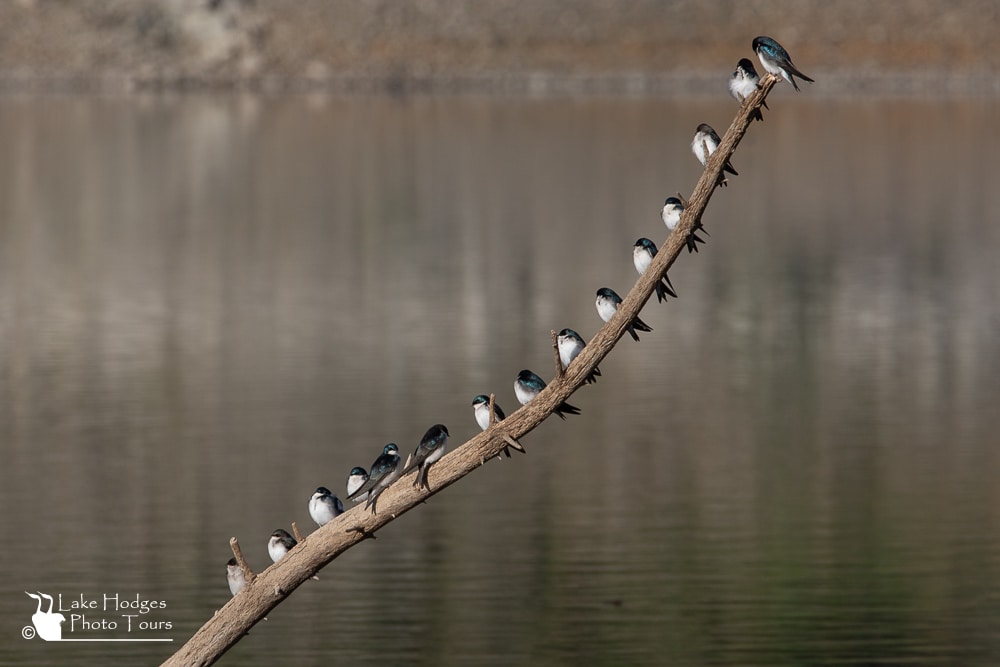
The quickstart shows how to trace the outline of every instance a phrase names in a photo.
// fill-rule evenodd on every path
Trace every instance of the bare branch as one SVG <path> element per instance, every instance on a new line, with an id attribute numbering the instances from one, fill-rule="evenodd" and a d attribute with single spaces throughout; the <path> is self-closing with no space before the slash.
<path id="1" fill-rule="evenodd" d="M 495 409 L 495 394 L 491 393 L 489 397 L 489 426 L 492 427 L 498 422 Z M 506 443 L 511 447 L 522 453 L 526 453 L 526 451 L 522 445 L 506 433 L 502 433 L 501 435 Z"/>
<path id="2" fill-rule="evenodd" d="M 758 89 L 740 109 L 715 153 L 707 157 L 705 169 L 682 213 L 680 221 L 646 270 L 625 297 L 614 317 L 600 329 L 580 353 L 571 367 L 562 372 L 533 400 L 498 423 L 493 415 L 494 397 L 490 399 L 491 427 L 450 452 L 430 468 L 428 476 L 430 490 L 406 484 L 393 484 L 379 498 L 379 514 L 372 514 L 360 506 L 351 509 L 304 538 L 279 561 L 248 582 L 241 594 L 234 597 L 212 617 L 163 665 L 171 667 L 210 665 L 245 635 L 250 629 L 300 585 L 342 553 L 375 533 L 379 529 L 481 466 L 482 461 L 495 457 L 506 444 L 520 448 L 514 443 L 534 429 L 577 390 L 623 335 L 686 244 L 686 240 L 701 217 L 719 181 L 724 166 L 734 152 L 750 124 L 752 112 L 760 107 L 778 79 L 768 74 L 762 78 Z"/>
<path id="3" fill-rule="evenodd" d="M 554 330 L 550 330 L 552 345 L 554 353 L 555 374 L 554 375 L 555 381 L 561 380 L 564 374 L 564 369 L 561 360 L 558 347 L 558 333 Z"/>
<path id="4" fill-rule="evenodd" d="M 236 536 L 230 538 L 230 545 L 235 558 L 243 573 L 245 582 L 248 584 L 257 576 L 250 567 L 244 557 Z"/>
<path id="5" fill-rule="evenodd" d="M 489 421 L 488 423 L 490 427 L 494 426 L 497 422 L 495 411 L 495 393 L 491 392 L 489 396 L 489 403 L 488 407 L 489 411 Z"/>
<path id="6" fill-rule="evenodd" d="M 526 451 L 522 445 L 508 434 L 504 433 L 501 435 L 506 443 L 511 447 L 522 453 L 526 453 Z"/>

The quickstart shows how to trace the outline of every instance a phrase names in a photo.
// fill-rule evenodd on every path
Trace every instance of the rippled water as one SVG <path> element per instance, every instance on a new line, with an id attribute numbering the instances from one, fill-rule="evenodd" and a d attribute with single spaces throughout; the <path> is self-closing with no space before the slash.
<path id="1" fill-rule="evenodd" d="M 238 536 L 252 566 L 263 569 L 269 532 L 294 521 L 311 530 L 305 502 L 320 483 L 341 494 L 348 469 L 370 463 L 386 441 L 410 450 L 430 423 L 446 423 L 456 444 L 478 431 L 469 404 L 475 394 L 494 391 L 508 413 L 516 406 L 510 384 L 521 367 L 551 376 L 550 330 L 571 326 L 588 338 L 599 328 L 592 294 L 606 284 L 623 293 L 635 282 L 630 248 L 638 236 L 666 238 L 657 213 L 665 195 L 690 192 L 700 171 L 687 146 L 698 122 L 724 130 L 735 109 L 722 94 L 717 100 L 529 100 L 486 98 L 0 98 L 0 436 L 3 533 L 0 664 L 158 664 L 230 597 L 224 575 L 229 536 Z M 223 657 L 225 665 L 293 664 L 576 665 L 992 665 L 1000 662 L 1000 495 L 999 488 L 1000 320 L 1000 139 L 991 131 L 996 103 L 964 101 L 817 102 L 778 87 L 765 123 L 753 126 L 733 161 L 740 173 L 710 204 L 704 252 L 682 256 L 670 274 L 681 299 L 645 307 L 643 318 L 656 329 L 636 344 L 626 338 L 602 365 L 603 379 L 572 397 L 583 416 L 545 424 L 525 439 L 529 455 L 488 465 L 332 563 Z M 91 598 L 112 594 L 167 602 L 154 616 L 172 629 L 144 634 L 174 643 L 57 644 L 19 638 L 35 609 L 25 590 Z"/>

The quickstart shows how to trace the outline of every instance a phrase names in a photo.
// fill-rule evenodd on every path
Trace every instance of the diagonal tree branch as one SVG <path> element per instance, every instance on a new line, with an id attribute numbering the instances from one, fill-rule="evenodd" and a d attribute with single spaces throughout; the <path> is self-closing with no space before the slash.
<path id="1" fill-rule="evenodd" d="M 163 663 L 163 667 L 185 667 L 211 665 L 299 586 L 342 553 L 375 533 L 379 529 L 465 476 L 499 453 L 504 446 L 523 437 L 553 413 L 556 407 L 572 395 L 616 344 L 682 250 L 717 186 L 724 164 L 730 158 L 749 127 L 753 111 L 760 108 L 777 79 L 768 73 L 761 80 L 759 89 L 742 105 L 715 153 L 711 155 L 676 228 L 667 239 L 649 267 L 625 297 L 616 315 L 600 329 L 564 372 L 557 373 L 551 384 L 529 403 L 451 451 L 429 469 L 428 480 L 431 490 L 413 486 L 409 475 L 390 486 L 379 498 L 377 515 L 357 505 L 306 537 L 282 559 L 248 581 L 244 589 L 219 610 L 172 656 Z"/>

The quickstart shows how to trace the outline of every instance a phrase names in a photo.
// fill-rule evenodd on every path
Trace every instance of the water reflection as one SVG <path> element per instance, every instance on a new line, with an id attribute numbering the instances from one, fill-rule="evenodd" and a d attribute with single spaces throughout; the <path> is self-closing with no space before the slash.
<path id="1" fill-rule="evenodd" d="M 107 99 L 50 97 L 0 99 L 0 203 L 0 429 L 5 457 L 0 488 L 5 534 L 30 543 L 0 555 L 8 590 L 0 605 L 8 629 L 26 624 L 31 610 L 21 590 L 138 593 L 168 600 L 179 643 L 229 597 L 224 576 L 228 536 L 238 535 L 253 566 L 266 566 L 266 536 L 293 520 L 311 528 L 305 502 L 320 483 L 341 493 L 349 467 L 368 464 L 388 440 L 411 450 L 430 423 L 447 423 L 457 443 L 478 431 L 469 403 L 476 393 L 495 391 L 509 413 L 515 406 L 510 383 L 522 367 L 550 376 L 549 330 L 570 326 L 588 338 L 598 328 L 592 293 L 604 284 L 624 293 L 636 279 L 629 254 L 637 236 L 666 237 L 657 212 L 665 195 L 690 191 L 700 171 L 687 146 L 698 122 L 726 127 L 731 100 L 278 99 L 226 97 Z M 759 665 L 926 663 L 993 664 L 998 657 L 996 578 L 1000 573 L 995 441 L 998 366 L 1000 198 L 987 181 L 1000 172 L 997 138 L 985 132 L 996 105 L 976 102 L 814 102 L 779 89 L 765 123 L 753 128 L 733 161 L 742 174 L 709 207 L 707 247 L 670 271 L 682 298 L 642 313 L 655 330 L 637 345 L 628 340 L 601 366 L 606 376 L 574 397 L 584 415 L 542 427 L 527 439 L 530 455 L 491 465 L 344 556 L 273 614 L 223 661 L 268 665 L 279 648 L 296 664 L 325 664 L 333 657 L 359 664 L 612 664 Z M 177 646 L 113 646 L 72 652 L 34 640 L 0 650 L 2 664 L 156 662 Z"/>

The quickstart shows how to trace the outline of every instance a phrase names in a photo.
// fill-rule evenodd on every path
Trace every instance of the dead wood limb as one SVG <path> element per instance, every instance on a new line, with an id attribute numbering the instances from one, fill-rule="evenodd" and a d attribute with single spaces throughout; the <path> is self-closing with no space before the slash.
<path id="1" fill-rule="evenodd" d="M 230 546 L 235 558 L 243 573 L 245 582 L 248 584 L 257 576 L 250 567 L 244 557 L 236 536 L 230 538 Z"/>
<path id="2" fill-rule="evenodd" d="M 768 74 L 762 78 L 759 87 L 740 108 L 716 151 L 707 158 L 706 166 L 681 216 L 680 222 L 664 243 L 650 266 L 627 294 L 614 317 L 595 334 L 568 369 L 562 372 L 533 400 L 498 423 L 491 416 L 491 427 L 449 452 L 428 471 L 429 490 L 409 484 L 393 484 L 379 498 L 380 512 L 376 515 L 357 505 L 314 532 L 279 561 L 252 579 L 248 578 L 246 586 L 202 626 L 176 653 L 163 663 L 163 667 L 204 666 L 212 664 L 300 585 L 343 552 L 370 537 L 378 530 L 479 467 L 481 462 L 497 455 L 504 446 L 511 445 L 538 426 L 578 389 L 619 340 L 685 246 L 718 184 L 724 167 L 749 127 L 753 111 L 759 109 L 778 79 Z M 557 368 L 562 368 L 555 349 Z M 241 556 L 234 547 L 238 562 Z"/>
<path id="3" fill-rule="evenodd" d="M 495 425 L 498 421 L 496 416 L 495 409 L 495 393 L 491 392 L 489 396 L 488 411 L 489 417 L 488 426 L 491 427 Z"/>
<path id="4" fill-rule="evenodd" d="M 550 330 L 551 340 L 554 353 L 554 362 L 555 368 L 554 381 L 561 380 L 564 374 L 564 370 L 559 352 L 558 341 L 558 333 L 554 330 Z"/>

